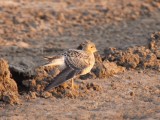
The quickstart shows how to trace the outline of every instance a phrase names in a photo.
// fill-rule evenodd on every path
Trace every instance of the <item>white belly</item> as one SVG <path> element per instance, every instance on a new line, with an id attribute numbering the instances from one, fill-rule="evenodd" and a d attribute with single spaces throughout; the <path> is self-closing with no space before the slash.
<path id="1" fill-rule="evenodd" d="M 83 72 L 82 70 L 81 75 L 84 75 L 90 72 L 93 67 L 95 63 L 95 59 L 94 56 L 91 58 L 92 60 L 90 64 L 87 68 L 83 69 Z"/>
<path id="2" fill-rule="evenodd" d="M 86 68 L 82 71 L 81 75 L 84 75 L 90 72 L 93 67 L 93 65 L 91 66 Z"/>

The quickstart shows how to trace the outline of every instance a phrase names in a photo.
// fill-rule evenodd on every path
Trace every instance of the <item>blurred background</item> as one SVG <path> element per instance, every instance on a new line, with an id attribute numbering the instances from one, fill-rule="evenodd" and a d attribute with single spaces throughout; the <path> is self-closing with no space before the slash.
<path id="1" fill-rule="evenodd" d="M 36 65 L 40 65 L 43 61 L 43 56 L 51 55 L 56 54 L 64 50 L 69 48 L 73 48 L 77 47 L 80 43 L 87 39 L 91 40 L 96 43 L 96 44 L 101 54 L 105 48 L 112 47 L 125 48 L 129 46 L 142 45 L 147 45 L 151 33 L 156 31 L 160 31 L 160 4 L 159 0 L 0 0 L 0 56 L 9 60 L 10 64 L 24 64 L 28 62 L 31 66 Z"/>

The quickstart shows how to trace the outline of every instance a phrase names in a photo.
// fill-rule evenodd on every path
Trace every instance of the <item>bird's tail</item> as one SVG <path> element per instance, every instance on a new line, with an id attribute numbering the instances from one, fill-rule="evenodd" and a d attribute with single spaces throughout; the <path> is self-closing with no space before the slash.
<path id="1" fill-rule="evenodd" d="M 50 57 L 45 57 L 44 59 L 48 60 L 48 63 L 42 66 L 63 66 L 65 64 L 64 61 L 64 57 L 60 56 L 54 56 Z"/>

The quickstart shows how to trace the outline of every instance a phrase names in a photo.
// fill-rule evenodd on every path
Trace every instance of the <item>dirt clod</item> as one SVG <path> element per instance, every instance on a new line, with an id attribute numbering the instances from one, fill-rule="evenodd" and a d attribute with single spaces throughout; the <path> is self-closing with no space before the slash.
<path id="1" fill-rule="evenodd" d="M 150 48 L 155 54 L 158 60 L 159 58 L 160 60 L 160 32 L 156 32 L 152 34 L 151 33 L 151 37 L 150 40 L 151 38 L 149 46 Z"/>
<path id="2" fill-rule="evenodd" d="M 126 67 L 127 69 L 132 68 L 140 67 L 143 68 L 150 68 L 158 70 L 160 67 L 160 60 L 158 59 L 156 53 L 151 50 L 143 46 L 137 47 L 139 46 L 136 46 L 134 47 L 122 50 L 118 49 L 115 48 L 115 49 L 110 48 L 105 50 L 106 59 L 110 61 L 116 62 L 119 65 Z"/>
<path id="3" fill-rule="evenodd" d="M 18 95 L 18 90 L 16 82 L 11 78 L 11 74 L 10 73 L 8 64 L 6 60 L 2 59 L 0 59 L 0 100 L 1 100 L 7 103 L 14 104 L 18 103 L 20 102 L 18 97 L 19 93 Z"/>
<path id="4" fill-rule="evenodd" d="M 88 90 L 92 89 L 96 91 L 101 91 L 102 89 L 102 87 L 92 82 L 93 83 L 89 83 L 86 85 L 87 89 L 90 89 Z"/>
<path id="5" fill-rule="evenodd" d="M 118 66 L 116 63 L 107 61 L 106 59 L 105 61 L 104 61 L 100 64 L 96 65 L 96 68 L 92 70 L 93 72 L 97 77 L 98 78 L 106 78 L 114 75 L 118 73 L 124 72 L 125 70 L 125 68 L 121 66 Z"/>

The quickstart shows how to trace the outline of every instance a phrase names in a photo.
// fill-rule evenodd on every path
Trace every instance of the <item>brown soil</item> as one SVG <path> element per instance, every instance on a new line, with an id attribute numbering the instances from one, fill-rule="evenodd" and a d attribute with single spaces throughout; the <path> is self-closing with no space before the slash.
<path id="1" fill-rule="evenodd" d="M 105 50 L 105 55 L 107 60 L 113 61 L 120 65 L 125 66 L 127 68 L 134 68 L 138 67 L 143 68 L 150 68 L 155 69 L 159 71 L 160 71 L 160 57 L 159 59 L 160 51 L 160 32 L 156 32 L 158 33 L 152 33 L 150 42 L 151 41 L 148 46 L 149 48 L 142 46 L 138 47 L 136 46 L 128 48 L 124 50 L 118 50 L 115 48 L 110 48 Z"/>
<path id="2" fill-rule="evenodd" d="M 0 60 L 0 100 L 2 100 L 7 103 L 13 104 L 15 103 L 19 103 L 18 92 L 18 90 L 16 82 L 12 79 L 10 78 L 11 76 L 9 69 L 8 63 L 5 60 L 1 59 Z"/>
<path id="3" fill-rule="evenodd" d="M 79 0 L 60 0 L 62 1 L 54 0 L 12 0 L 8 1 L 0 1 L 0 57 L 8 60 L 9 66 L 5 60 L 0 60 L 0 112 L 0 119 L 59 119 L 121 119 L 160 119 L 160 41 L 160 2 L 157 0 L 145 0 L 141 1 L 137 0 L 132 1 L 128 0 Z M 60 72 L 57 68 L 41 67 L 46 61 L 42 57 L 57 54 L 69 48 L 81 48 L 80 43 L 87 39 L 92 40 L 97 46 L 99 53 L 95 54 L 96 58 L 96 64 L 90 73 L 75 80 L 75 91 L 72 90 L 70 81 L 56 88 L 49 92 L 43 92 L 44 87 L 53 80 L 54 77 Z M 23 104 L 12 106 L 5 102 L 12 104 L 19 103 L 19 98 Z"/>

